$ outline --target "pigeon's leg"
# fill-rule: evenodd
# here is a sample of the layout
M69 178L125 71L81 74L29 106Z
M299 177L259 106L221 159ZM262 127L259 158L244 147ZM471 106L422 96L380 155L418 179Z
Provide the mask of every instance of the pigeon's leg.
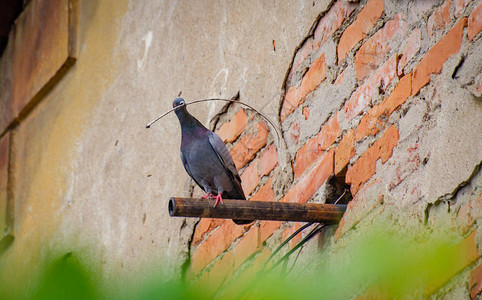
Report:
M214 199L217 197L215 196L210 192L208 193L205 194L207 195L200 197L203 199Z
M215 198L216 201L215 202L214 206L215 208L220 201L222 205L223 203L224 205L223 200L220 192Z

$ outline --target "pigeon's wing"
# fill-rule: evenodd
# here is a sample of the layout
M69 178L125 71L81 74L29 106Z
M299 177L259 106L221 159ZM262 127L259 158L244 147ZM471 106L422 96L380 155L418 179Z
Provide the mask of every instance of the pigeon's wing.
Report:
M224 143L218 135L212 132L209 136L209 141L214 151L224 167L228 172L230 174L241 183L241 180L232 158Z
M185 169L188 174L196 183L201 189L202 190L204 191L204 189L202 185L201 185L193 174L189 167L189 166L185 157L182 151L180 153L182 163Z

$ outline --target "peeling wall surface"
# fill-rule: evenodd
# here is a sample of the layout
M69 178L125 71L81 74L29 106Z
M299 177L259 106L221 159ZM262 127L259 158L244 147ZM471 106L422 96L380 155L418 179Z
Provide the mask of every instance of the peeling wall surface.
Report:
M170 108L178 94L187 100L236 97L259 110L273 122L281 134L279 139L270 125L252 110L218 102L205 102L189 106L189 111L224 140L239 170L248 200L333 203L346 189L343 200L349 206L339 226L332 226L303 249L298 264L310 268L315 255L338 252L378 220L387 220L407 230L446 233L469 254L461 258L456 272L424 294L436 297L474 297L482 291L480 259L482 236L482 177L480 169L482 150L482 6L479 1L408 1L374 0L352 1L220 1L97 1L63 0L31 0L16 21L0 63L0 228L4 234L0 247L0 269L11 269L5 282L19 282L24 274L41 271L37 262L56 253L75 252L102 272L105 285L161 274L170 277L188 277L199 282L218 280L213 293L227 293L230 281L242 276L243 271L264 261L285 238L301 227L299 223L260 221L242 227L229 220L170 218L166 208L170 196L202 196L184 171L179 157L180 125L173 113L146 130L144 125ZM369 298L372 294L360 288L359 293Z

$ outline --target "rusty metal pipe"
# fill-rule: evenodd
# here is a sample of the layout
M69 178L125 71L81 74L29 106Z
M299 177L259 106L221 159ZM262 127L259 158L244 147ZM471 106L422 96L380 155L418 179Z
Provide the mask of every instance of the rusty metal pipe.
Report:
M170 217L187 217L216 218L244 220L265 220L288 221L311 222L317 222L327 224L337 224L340 220L346 210L346 205L307 203L272 202L258 201L234 200L224 199L223 203L214 208L213 205L214 201L204 199L190 198L171 197L169 203L168 208Z

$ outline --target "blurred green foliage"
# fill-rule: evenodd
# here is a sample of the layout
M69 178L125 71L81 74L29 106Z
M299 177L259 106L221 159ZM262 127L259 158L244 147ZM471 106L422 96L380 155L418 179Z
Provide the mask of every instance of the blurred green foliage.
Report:
M313 257L305 257L290 274L283 274L278 267L268 274L246 264L244 273L231 273L231 280L223 285L221 289L214 290L209 283L195 278L184 282L180 280L167 280L155 277L140 282L134 281L132 285L119 284L112 290L106 290L104 285L94 280L103 276L97 271L88 270L83 262L71 253L45 264L40 276L36 278L33 290L23 293L24 299L214 299L348 299L363 295L367 298L425 298L434 292L479 256L470 249L475 246L469 239L445 232L438 234L419 228L408 230L393 226L385 226L379 223L346 239L331 241L331 245ZM8 299L7 295L11 294L22 295L22 292L10 293L0 290L1 299ZM21 285L12 288L22 289ZM224 270L229 273L234 270Z

